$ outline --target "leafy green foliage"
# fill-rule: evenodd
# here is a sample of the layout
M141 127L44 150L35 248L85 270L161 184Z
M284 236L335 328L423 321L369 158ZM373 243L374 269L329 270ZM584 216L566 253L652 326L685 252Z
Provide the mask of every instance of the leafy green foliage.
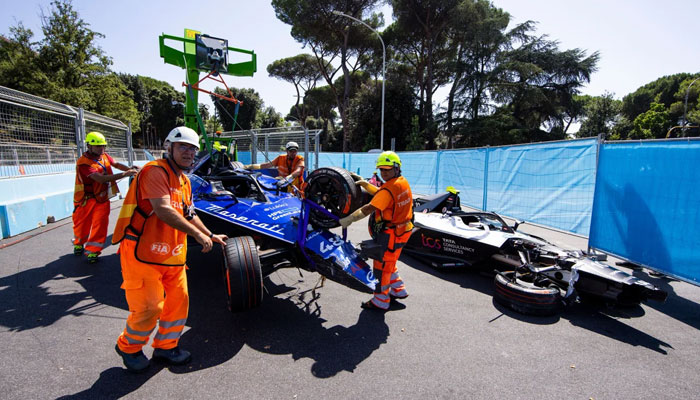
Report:
M378 4L380 0L273 0L272 4L278 19L292 26L291 34L297 41L310 48L315 58L321 74L334 96L336 105L340 113L343 126L348 126L347 113L353 74L362 68L365 63L371 60L366 54L375 46L376 38L370 30L343 16L333 14L334 10L361 19ZM379 16L373 13L367 21L368 26L378 27L382 22ZM344 129L343 140L343 151L349 150L349 131ZM335 75L342 70L342 84L338 84ZM338 58L339 66L334 68L332 64Z
M633 123L633 128L629 137L631 139L649 139L665 137L669 124L669 114L667 108L662 104L658 102L652 102L649 110L637 116Z
M85 109L138 126L140 121L140 114L128 88L109 68L111 60L95 42L104 35L90 29L88 23L81 19L69 0L54 0L48 13L41 16L44 39L39 42L31 42L33 33L20 23L15 27L10 27L11 37L0 41L0 84L19 90Z
M238 109L238 113L236 113L236 104L233 102L219 99L214 96L211 96L219 116L219 119L225 131L242 130L248 130L253 128L274 127L282 125L281 116L270 107L265 108L264 103L259 94L253 89L246 89L230 88L236 99L242 102ZM217 87L213 92L223 95L227 94L224 89Z
M595 97L587 96L576 96L576 100L581 101L584 105L581 119L581 126L576 136L581 138L597 136L602 133L606 139L612 132L613 127L619 118L622 107L622 101L614 99L613 93L605 93L604 95Z
M310 110L305 107L300 107L301 100L305 95L307 91L313 89L318 81L321 77L316 59L312 56L307 54L301 54L296 56L275 61L266 68L269 75L292 83L295 87L297 99L294 110L298 120L302 126L306 126L306 121Z

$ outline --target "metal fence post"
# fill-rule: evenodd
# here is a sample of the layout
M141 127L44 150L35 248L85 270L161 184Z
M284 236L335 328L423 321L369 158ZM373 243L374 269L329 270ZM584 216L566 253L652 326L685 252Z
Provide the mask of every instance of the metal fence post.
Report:
M252 130L250 130L252 146L251 147L251 163L253 164L257 164L257 145L258 147L257 138L257 134Z
M308 159L309 147L309 134L308 129L305 125L304 128L304 143L305 141L304 150L304 158L305 162L308 162L309 158Z
M129 167L133 167L134 159L134 152L133 150L132 139L131 122L129 122L128 128L126 132L127 152L127 158Z
M437 150L436 160L435 167L435 194L437 194L439 190L439 181L440 161L442 152L441 150ZM392 137L392 150L393 152L393 148L394 140Z
M319 137L321 133L320 129L316 134L314 139L315 145L315 152L314 169L318 169L318 160L320 152L320 148Z
M79 108L76 121L76 144L78 157L86 151L84 140L85 134L85 127L84 112L83 108Z
M269 134L265 133L264 134L264 157L266 161L269 160Z
M488 172L489 158L490 146L486 146L485 151L485 161L484 170L483 195L482 210L487 212L488 188Z

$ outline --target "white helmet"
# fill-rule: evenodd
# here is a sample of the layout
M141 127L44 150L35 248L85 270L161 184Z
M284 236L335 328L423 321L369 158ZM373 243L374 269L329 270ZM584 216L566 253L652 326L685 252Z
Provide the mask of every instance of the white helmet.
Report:
M285 150L295 149L297 150L299 149L299 145L295 142L293 141L291 141L287 143L285 147Z
M170 143L175 143L180 142L190 144L194 146L199 150L200 146L199 141L199 136L193 129L183 126L173 128L165 139L165 148L168 149Z

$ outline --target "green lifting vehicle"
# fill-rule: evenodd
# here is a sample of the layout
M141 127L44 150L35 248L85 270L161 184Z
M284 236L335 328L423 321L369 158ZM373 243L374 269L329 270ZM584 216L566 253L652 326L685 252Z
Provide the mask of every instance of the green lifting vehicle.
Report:
M166 63L178 66L186 70L186 80L182 84L186 89L185 113L184 118L186 126L199 132L203 139L202 147L210 152L215 148L212 139L215 133L207 133L203 122L198 110L198 92L200 91L226 101L232 102L236 105L234 115L234 130L236 123L237 112L242 103L236 99L224 80L222 75L245 76L252 76L257 70L256 54L252 51L229 47L228 40L214 37L189 29L185 29L184 37L180 37L163 34L159 36L160 55ZM216 135L217 151L225 150L233 156L232 160L237 160L236 147L233 138ZM223 95L206 90L199 86L207 78L223 84L227 94ZM250 60L236 63L229 63L229 52L243 53L250 56ZM178 50L165 44L166 40L183 42L183 50ZM205 77L199 80L200 72L206 73Z

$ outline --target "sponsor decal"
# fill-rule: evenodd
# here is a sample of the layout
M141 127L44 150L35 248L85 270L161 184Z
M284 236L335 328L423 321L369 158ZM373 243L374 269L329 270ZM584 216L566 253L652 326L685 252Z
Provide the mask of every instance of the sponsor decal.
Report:
M433 238L425 236L426 235L421 234L422 245L425 247L431 248L439 250L442 248L440 241L440 239Z
M165 255L169 253L170 253L170 247L167 243L163 242L155 242L151 244L151 246L150 251L155 254L161 255Z
M172 256L177 256L181 254L184 247L184 244L180 244L174 248L171 253Z
M443 251L450 252L458 254L465 254L465 252L474 253L474 249L469 247L457 244L453 239L443 238Z
M244 216L240 216L233 212L227 211L222 207L214 204L210 204L205 210L210 211L234 221L238 222L242 224L251 226L279 235L283 235L283 227L278 224L270 224L261 222L255 219L249 218Z
M333 251L336 247L340 247L344 243L342 239L337 236L333 237L329 239L329 243L328 245L325 241L321 241L319 251L320 249L321 254L324 255L329 252Z

